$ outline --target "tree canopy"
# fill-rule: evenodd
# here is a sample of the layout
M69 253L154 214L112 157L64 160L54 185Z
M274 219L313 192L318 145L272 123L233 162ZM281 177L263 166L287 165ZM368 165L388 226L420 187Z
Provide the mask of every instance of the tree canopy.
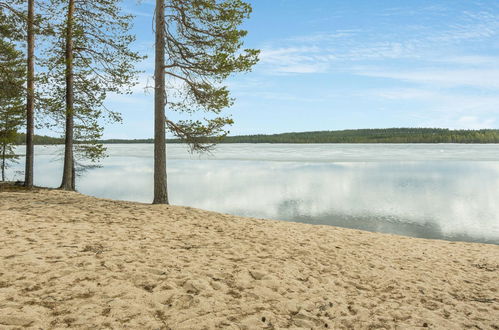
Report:
M104 101L110 93L127 93L136 82L136 71L133 65L142 57L130 49L130 44L136 39L130 32L132 16L122 13L119 0L72 1L51 0L50 13L59 19L53 20L51 44L46 50L45 65L47 69L45 80L48 110L56 126L65 130L66 144L63 181L62 186L75 190L73 169L83 168L79 161L85 159L95 163L105 155L105 148L99 141L104 131L100 119L114 122L122 120L118 112L105 106ZM73 145L73 140L79 141L78 145Z
M15 40L17 36L12 31L15 24L0 10L0 158L1 180L5 181L5 170L9 166L9 162L15 161L18 157L15 155L13 147L16 141L17 136L17 132L23 124L24 120L24 102L25 91L24 87L25 75L24 54L16 48Z
M166 2L165 28L165 41L166 61L164 65L169 84L167 88L169 98L167 106L169 110L191 114L201 111L206 115L201 119L186 119L175 122L167 118L166 123L169 130L176 136L188 144L195 150L206 150L212 145L207 137L220 137L228 134L223 126L234 123L230 117L221 115L222 110L232 105L233 101L226 86L222 82L232 73L249 71L258 60L258 50L252 49L241 50L247 31L238 28L249 16L252 10L249 4L239 0L216 1L212 0L193 0L187 1L171 0ZM215 116L208 117L210 113Z

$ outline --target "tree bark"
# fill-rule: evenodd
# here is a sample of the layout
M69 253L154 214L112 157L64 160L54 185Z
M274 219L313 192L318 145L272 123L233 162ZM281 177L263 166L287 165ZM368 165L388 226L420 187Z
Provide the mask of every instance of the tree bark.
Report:
M155 110L155 122L154 126L155 130L154 139L154 197L153 204L168 204L167 182L166 161L166 145L165 128L166 124L165 109L166 101L165 78L165 11L164 0L156 0L155 45L155 100L154 104Z
M66 120L65 143L65 150L63 172L63 177L60 189L75 191L75 186L73 176L74 158L73 154L74 108L74 86L73 63L73 25L75 5L75 0L69 0L68 7L66 34L66 47L65 51L66 71Z
M1 169L2 181L5 181L5 176L6 158L6 146L4 143L2 146L2 158Z
M34 50L35 46L34 25L34 0L28 0L27 36L27 103L26 116L27 120L26 125L26 153L25 176L25 186L29 188L33 188L34 155L34 145L33 141L34 135L34 100L35 96L34 89Z

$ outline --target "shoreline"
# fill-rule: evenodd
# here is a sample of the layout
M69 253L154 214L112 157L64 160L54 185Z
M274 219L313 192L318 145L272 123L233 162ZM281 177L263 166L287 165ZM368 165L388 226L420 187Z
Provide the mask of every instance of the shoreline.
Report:
M339 328L399 327L461 328L472 327L499 328L499 245L421 239L320 225L239 217L186 207L156 205L101 199L70 192L40 189L32 191L0 191L0 232L6 233L0 251L0 325L13 329L20 326L49 328L60 327L171 329L216 329Z
M200 208L201 210L223 214L229 216L274 221L282 221L290 223L308 224L315 226L321 226L334 227L355 230L363 231L371 233L385 234L398 236L431 240L436 240L448 242L461 242L494 245L499 246L499 241L494 238L488 238L480 237L464 234L455 234L446 236L442 234L427 234L425 236L409 231L402 232L402 231L391 230L381 231L377 229L372 229L367 226L362 226L339 223L329 223L317 221L303 220L297 217L289 219L274 217L258 217L246 215L241 215L207 210ZM23 185L23 181L7 181L5 182L0 182L0 193L3 191L28 191ZM151 203L129 199L115 199L107 197L101 197L77 191L76 192L85 196L112 201L137 203L143 205L151 205ZM33 190L61 191L60 188L54 187L34 186ZM173 204L173 206L186 207L197 209L197 207L193 207ZM363 221L370 221L367 217Z
M325 142L315 142L313 143L305 142L234 142L220 142L215 145L239 145L243 144L260 145L499 145L499 142L485 142L481 143L477 142L461 142L463 143L455 142L408 142L404 143L396 142ZM154 142L110 142L102 141L102 145L126 145L130 144L133 145L154 145ZM52 143L42 144L38 143L34 146L64 146L64 143ZM186 144L181 142L167 142L166 145L181 145ZM15 146L21 147L25 146L25 144L15 144Z

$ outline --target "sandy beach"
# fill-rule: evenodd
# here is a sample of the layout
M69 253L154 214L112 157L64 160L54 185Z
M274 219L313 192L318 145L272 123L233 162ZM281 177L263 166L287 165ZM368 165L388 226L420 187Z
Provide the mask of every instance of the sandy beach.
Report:
M426 240L323 226L238 217L184 207L150 205L93 198L76 193L39 189L31 192L13 191L0 192L0 329L44 329L67 328L90 329L383 329L429 328L434 329L499 329L499 246L481 244Z

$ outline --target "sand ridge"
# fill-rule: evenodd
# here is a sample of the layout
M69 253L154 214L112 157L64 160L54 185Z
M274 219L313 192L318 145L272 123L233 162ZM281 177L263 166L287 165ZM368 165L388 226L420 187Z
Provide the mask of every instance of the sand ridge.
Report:
M37 329L75 328L82 329L352 329L408 329L428 327L434 329L499 329L499 246L418 239L323 226L236 217L184 207L151 205L107 200L61 191L37 190L33 192L0 192L0 329L32 328Z

